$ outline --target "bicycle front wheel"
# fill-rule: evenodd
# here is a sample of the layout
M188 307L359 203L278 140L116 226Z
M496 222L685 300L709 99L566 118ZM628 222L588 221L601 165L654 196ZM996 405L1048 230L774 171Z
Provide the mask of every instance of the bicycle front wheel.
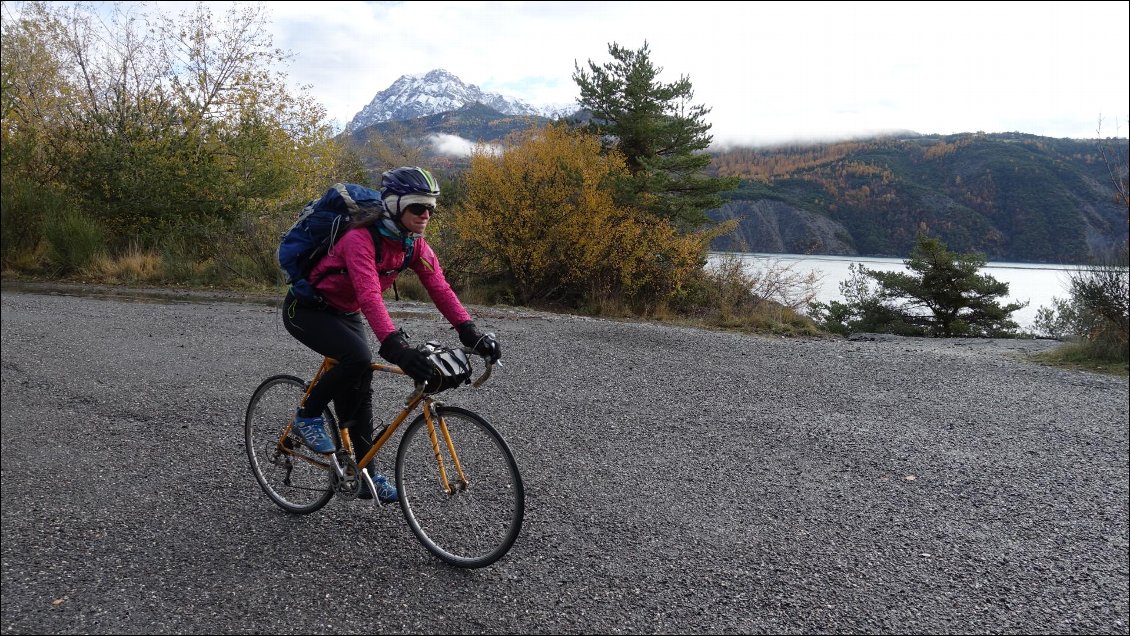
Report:
M467 568L484 567L496 561L510 549L519 534L524 515L524 488L513 454L500 434L486 421L472 412L457 407L438 407L433 410L435 428L430 429L422 413L407 428L399 446L396 462L396 479L402 510L412 531L428 550L449 564Z
M333 497L332 471L325 456L314 452L302 442L301 434L292 425L296 409L305 392L306 382L294 376L280 375L266 379L255 391L250 401L245 417L245 445L251 468L257 481L269 498L286 511L298 514L309 514L321 508ZM338 436L336 422L328 408L323 414L329 433L336 442Z

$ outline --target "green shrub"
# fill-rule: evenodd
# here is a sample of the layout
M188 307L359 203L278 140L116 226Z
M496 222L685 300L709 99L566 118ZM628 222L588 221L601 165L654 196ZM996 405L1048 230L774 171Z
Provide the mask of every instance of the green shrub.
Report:
M5 268L18 263L35 263L39 259L27 259L28 255L37 253L44 238L47 219L62 216L70 207L66 195L57 189L44 188L42 184L32 182L18 176L6 176L0 189L0 260Z
M819 328L810 318L799 313L790 303L807 297L815 280L808 278L795 276L791 270L773 265L754 271L747 270L739 257L725 257L719 262L717 267L699 269L690 277L673 300L669 308L678 319L687 319L709 326L748 332L812 336L822 335Z
M1117 340L1103 339L1084 339L1065 343L1053 350L1032 356L1038 361L1050 365L1082 369L1123 376L1130 374L1130 367L1124 345Z
M1062 299L1057 297L1053 297L1051 307L1043 306L1038 309L1032 325L1032 331L1036 336L1062 340L1089 333L1099 325L1098 318L1092 315L1073 298Z
M285 285L285 277L275 257L281 231L267 214L256 217L245 215L234 223L234 227L213 230L216 259L222 275L241 285L249 285L255 287Z
M91 264L95 258L105 253L106 233L100 223L77 209L66 208L47 217L44 227L44 234L49 246L48 254L52 266L57 274L64 275L73 273Z
M1035 333L1062 340L1072 340L1048 357L1047 362L1089 367L1110 366L1125 368L1130 358L1130 311L1128 307L1130 291L1130 271L1128 253L1125 247L1100 260L1092 266L1080 267L1070 275L1070 296L1066 299L1054 298L1052 307L1040 307L1034 325Z

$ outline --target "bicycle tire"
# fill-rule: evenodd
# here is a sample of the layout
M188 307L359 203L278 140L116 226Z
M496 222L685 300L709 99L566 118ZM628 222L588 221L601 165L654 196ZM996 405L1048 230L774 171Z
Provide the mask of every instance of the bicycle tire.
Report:
M298 514L309 514L325 506L334 495L332 471L312 463L325 457L314 453L301 442L301 434L293 429L284 441L290 452L280 452L279 442L285 429L292 420L308 384L299 378L287 375L276 375L264 380L254 392L248 406L245 418L245 447L253 474L267 496L287 512ZM327 424L327 430L337 446L339 437L335 418L328 407L323 414Z
M442 406L434 409L436 420L445 422L467 481L466 488L449 494L443 490L439 469L424 414L418 415L405 431L398 448L395 470L401 508L412 532L427 549L446 563L463 568L479 568L492 564L508 552L519 535L524 517L524 488L513 453L498 431L479 415L462 408ZM459 478L438 425L437 436L449 481L455 485Z

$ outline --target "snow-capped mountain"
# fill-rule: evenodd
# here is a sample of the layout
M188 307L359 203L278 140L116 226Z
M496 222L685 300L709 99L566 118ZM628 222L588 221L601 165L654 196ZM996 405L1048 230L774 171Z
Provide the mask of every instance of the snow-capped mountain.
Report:
M402 121L456 110L468 104L477 102L508 115L520 115L539 116L554 119L571 114L579 108L576 104L535 107L521 100L483 91L475 85L468 85L446 70L436 69L424 75L403 75L388 88L378 93L368 105L355 115L344 130L349 132L387 121Z

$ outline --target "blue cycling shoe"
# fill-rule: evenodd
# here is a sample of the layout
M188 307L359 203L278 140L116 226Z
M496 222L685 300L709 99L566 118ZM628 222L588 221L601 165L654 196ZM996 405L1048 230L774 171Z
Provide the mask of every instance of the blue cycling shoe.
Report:
M396 487L389 480L379 473L373 473L371 477L377 492L378 500L383 504L390 504L398 501L398 493ZM367 487L363 486L358 496L359 499L371 499L372 497Z
M332 453L335 449L335 444L326 431L324 418L320 417L301 417L296 411L294 425L301 434L307 446L317 453Z

